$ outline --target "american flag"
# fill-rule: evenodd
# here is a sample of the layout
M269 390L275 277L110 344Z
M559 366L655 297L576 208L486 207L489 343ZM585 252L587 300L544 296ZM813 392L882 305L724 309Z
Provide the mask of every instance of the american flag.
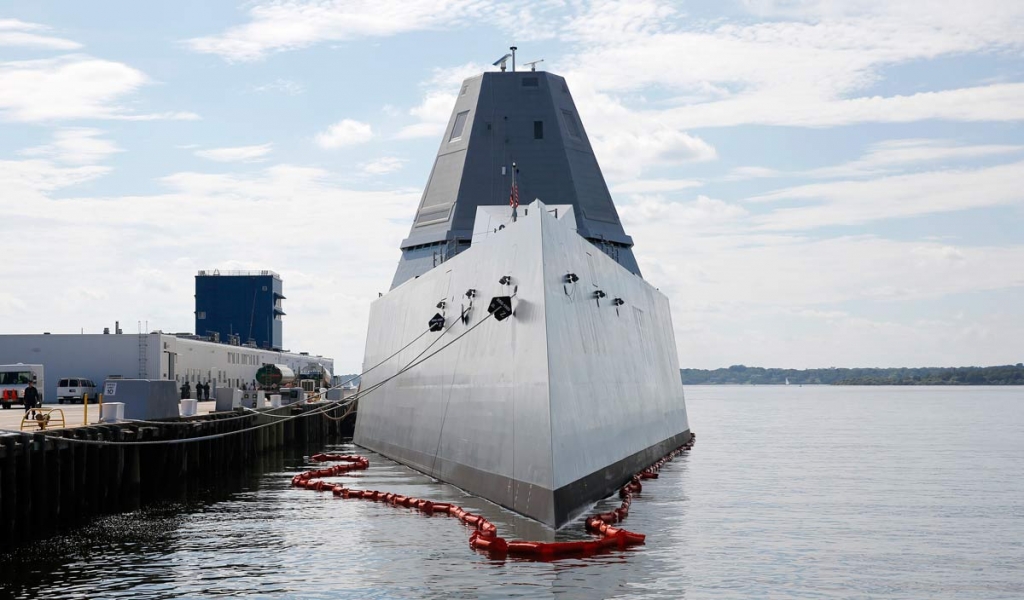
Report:
M515 210L519 205L518 191L517 184L513 182L510 194L510 206Z

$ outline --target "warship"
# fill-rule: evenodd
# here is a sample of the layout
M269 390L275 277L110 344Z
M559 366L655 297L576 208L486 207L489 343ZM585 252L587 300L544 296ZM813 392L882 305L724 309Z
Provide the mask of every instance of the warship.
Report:
M595 502L615 492L630 476L691 439L668 299L643 277L565 79L549 72L508 70L481 73L463 81L389 290L371 304L360 390L374 390L360 402L354 437L357 444L556 529L573 520Z

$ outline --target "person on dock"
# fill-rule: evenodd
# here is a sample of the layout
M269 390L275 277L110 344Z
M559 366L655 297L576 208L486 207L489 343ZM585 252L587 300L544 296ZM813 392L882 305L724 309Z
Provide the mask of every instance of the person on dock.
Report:
M187 380L180 388L181 394L181 399L189 399L191 396L191 388L190 384Z
M34 381L29 381L24 393L25 417L34 418L36 413L35 408L40 405L39 394Z

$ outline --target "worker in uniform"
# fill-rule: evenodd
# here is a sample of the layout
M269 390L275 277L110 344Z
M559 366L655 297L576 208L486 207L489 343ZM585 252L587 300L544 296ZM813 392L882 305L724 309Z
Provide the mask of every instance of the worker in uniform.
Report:
M35 418L35 408L40 405L40 397L34 381L30 381L24 393L25 416L31 418ZM31 415L29 414L31 410Z

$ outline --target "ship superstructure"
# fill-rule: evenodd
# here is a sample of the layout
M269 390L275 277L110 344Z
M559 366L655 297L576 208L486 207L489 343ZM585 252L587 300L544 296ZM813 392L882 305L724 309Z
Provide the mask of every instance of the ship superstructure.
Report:
M633 241L625 232L565 79L547 72L488 72L468 79L462 84L408 237L401 243L402 257L392 283L392 289L471 246L474 221L478 206L508 206L514 175L519 195L526 202L538 198L550 204L573 205L579 234L602 249L626 269L637 275L641 274L632 252Z
M376 389L360 403L355 435L356 443L556 528L578 515L588 504L613 492L631 475L690 439L668 299L643 279L564 79L544 72L489 72L463 82L389 293L376 300L371 307L364 366L361 390Z

